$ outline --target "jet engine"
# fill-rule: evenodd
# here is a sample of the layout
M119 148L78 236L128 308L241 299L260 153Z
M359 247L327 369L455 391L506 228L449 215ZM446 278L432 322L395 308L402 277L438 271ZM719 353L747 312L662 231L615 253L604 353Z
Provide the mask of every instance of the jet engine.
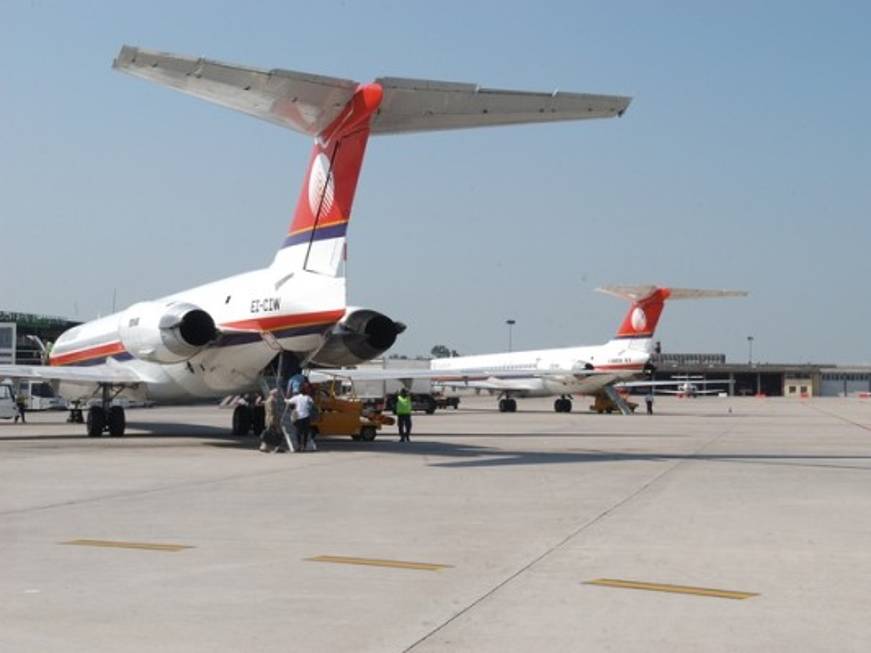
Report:
M215 340L218 334L214 320L206 311L194 305L185 303L175 303L165 304L153 302L142 302L132 306L121 314L119 329L120 340L127 351L138 359L164 364L178 363L189 359Z
M370 309L349 308L344 317L327 336L326 342L311 362L319 365L333 367L348 366L371 360L389 349L394 343L398 335L404 331L406 327L403 323L395 321L381 313Z

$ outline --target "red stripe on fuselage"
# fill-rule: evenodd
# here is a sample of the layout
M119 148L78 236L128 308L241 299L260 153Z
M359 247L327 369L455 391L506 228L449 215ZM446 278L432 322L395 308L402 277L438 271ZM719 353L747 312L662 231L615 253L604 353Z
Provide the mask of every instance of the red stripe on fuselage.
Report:
M227 323L221 326L233 328L269 331L295 326L302 326L334 323L341 319L345 313L344 309L338 310L250 319ZM114 341L71 352L51 356L49 362L50 366L61 366L79 363L101 357L107 357L126 353L126 349L120 341Z
M119 340L109 343L95 346L61 355L51 356L49 362L50 366L59 366L83 362L89 360L100 357L106 357L121 354L127 351Z
M599 365L595 366L595 370L603 370L607 371L614 370L633 370L642 371L644 366L641 364L628 364L621 364Z
M290 315L283 315L249 319L221 324L225 327L240 329L266 331L274 331L289 327L334 323L340 320L345 314L345 309Z

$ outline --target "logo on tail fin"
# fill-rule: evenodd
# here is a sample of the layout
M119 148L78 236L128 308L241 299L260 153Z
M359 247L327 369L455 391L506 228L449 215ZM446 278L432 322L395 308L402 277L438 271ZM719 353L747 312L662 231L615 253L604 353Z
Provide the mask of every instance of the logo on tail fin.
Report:
M637 293L624 293L620 295L632 300L632 304L617 332L617 338L649 338L653 335L662 312L665 300L670 296L670 289L652 287L643 289Z
M635 331L645 331L647 324L647 317L644 310L641 306L637 306L632 310L631 317L631 325Z
M313 160L308 183L308 204L313 216L329 214L335 198L335 184L329 158L321 151Z

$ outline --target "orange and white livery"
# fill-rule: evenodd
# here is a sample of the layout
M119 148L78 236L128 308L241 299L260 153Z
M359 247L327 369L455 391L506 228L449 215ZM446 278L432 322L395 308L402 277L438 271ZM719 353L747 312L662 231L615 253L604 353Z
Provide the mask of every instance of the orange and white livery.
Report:
M626 97L565 93L534 93L486 89L473 84L379 77L371 84L286 70L261 70L124 46L113 63L116 69L302 133L315 140L292 222L270 266L153 300L140 302L120 312L80 325L64 333L53 346L49 367L0 366L0 377L50 379L67 400L92 404L88 412L88 435L124 434L125 411L111 400L119 394L162 402L175 402L247 392L260 388L264 370L279 357L284 369L351 365L373 358L388 349L405 327L376 309L348 307L342 269L353 200L368 140L371 135L621 116L630 102ZM242 406L234 414L234 430L243 432L251 417Z

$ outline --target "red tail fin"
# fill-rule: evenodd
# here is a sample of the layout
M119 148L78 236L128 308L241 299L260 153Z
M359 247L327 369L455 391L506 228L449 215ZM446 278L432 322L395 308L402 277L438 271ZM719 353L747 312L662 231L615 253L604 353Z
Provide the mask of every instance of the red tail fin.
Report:
M293 256L300 264L305 265L312 244L318 241L344 238L350 218L351 209L370 131L369 120L382 100L382 90L380 84L374 83L360 86L338 117L319 135L313 147L307 172L289 231L282 248L292 248L299 245L306 249L305 259Z
M669 288L655 288L652 292L634 301L617 331L616 338L652 338L663 309L665 300L672 294Z

